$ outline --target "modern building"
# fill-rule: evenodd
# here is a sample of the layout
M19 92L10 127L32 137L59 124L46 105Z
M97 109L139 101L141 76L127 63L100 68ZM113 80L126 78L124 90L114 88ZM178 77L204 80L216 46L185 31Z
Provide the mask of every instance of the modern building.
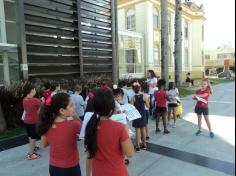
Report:
M206 72L207 74L215 70L215 73L219 73L223 71L225 65L228 65L232 71L235 71L235 49L230 47L219 47L218 49L212 50L205 50L205 66Z
M161 7L160 0L118 0L118 24L119 30L123 33L130 33L126 38L126 43L132 44L136 44L135 49L138 44L134 42L134 39L129 36L133 34L136 36L142 36L143 40L143 44L144 51L135 50L133 46L125 46L125 52L121 44L119 56L121 61L120 74L123 75L131 75L134 77L142 76L143 77L148 69L153 69L160 77L161 71ZM191 72L193 78L201 78L204 74L204 24L205 20L203 6L199 6L194 3L188 1L188 2L183 3L183 11L182 15L183 19L182 25L183 37L183 44L182 49L183 56L182 60L183 70L183 77L184 79L187 72ZM174 46L175 28L174 30L175 22L175 0L168 0L169 26L169 70L171 79L174 78ZM123 65L129 65L142 65L142 69L140 68L136 69L134 74L133 72L134 68L124 69ZM143 56L142 59L137 58Z
M96 79L100 77L112 80L117 81L118 77L117 60L117 47L118 38L116 18L116 0L0 0L0 85L5 82L9 83L20 78L26 79L43 78L45 77L58 79L63 78L91 78Z

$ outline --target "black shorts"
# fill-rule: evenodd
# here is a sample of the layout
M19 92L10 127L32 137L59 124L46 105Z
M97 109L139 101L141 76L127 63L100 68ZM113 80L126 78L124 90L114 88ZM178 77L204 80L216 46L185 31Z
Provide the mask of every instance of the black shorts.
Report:
M205 116L209 115L209 108L203 108L195 107L195 113L199 115L205 115Z
M178 106L178 104L172 103L173 104L168 104L168 107L171 108L177 108Z
M167 108L165 107L156 107L155 114L157 115L158 114L167 113Z
M36 132L36 125L34 124L25 124L27 135L29 138L33 139L37 139L37 140L41 138L39 136Z
M50 176L79 176L83 175L81 173L80 165L74 166L76 167L68 168L61 168L55 167L50 165L49 172L50 172Z

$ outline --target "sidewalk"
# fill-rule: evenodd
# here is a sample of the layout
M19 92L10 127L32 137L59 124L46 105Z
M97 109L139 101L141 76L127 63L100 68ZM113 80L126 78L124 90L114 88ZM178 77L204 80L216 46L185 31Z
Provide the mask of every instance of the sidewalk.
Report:
M129 176L174 176L221 176L234 175L235 147L235 110L234 106L235 98L235 84L228 84L214 86L215 92L210 101L211 111L213 115L211 117L213 128L216 134L216 139L209 139L207 131L200 137L193 136L197 129L196 117L193 113L194 102L191 99L191 97L184 98L183 103L185 110L184 118L178 121L177 128L174 129L170 128L171 134L167 136L161 134L155 135L155 122L150 119L151 138L149 147L149 151L142 152L133 158L129 167ZM48 149L41 151L43 158L35 161L27 161L25 158L27 149L27 145L8 150L0 153L0 175L5 176L48 176ZM83 147L83 142L79 142L78 145L80 150L81 166L83 174L85 176L85 160L86 158Z

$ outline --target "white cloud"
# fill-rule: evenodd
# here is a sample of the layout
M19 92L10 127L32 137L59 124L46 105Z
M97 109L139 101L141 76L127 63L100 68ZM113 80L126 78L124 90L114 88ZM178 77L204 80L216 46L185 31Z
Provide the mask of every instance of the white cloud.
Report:
M231 43L234 48L235 46L235 0L192 0L198 4L203 4L205 8L206 16L207 20L205 26L205 47L208 48L215 48L219 46L220 45Z

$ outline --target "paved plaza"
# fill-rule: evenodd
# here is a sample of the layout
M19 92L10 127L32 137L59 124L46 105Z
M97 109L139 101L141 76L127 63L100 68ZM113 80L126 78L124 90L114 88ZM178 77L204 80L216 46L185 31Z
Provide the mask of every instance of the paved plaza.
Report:
M167 136L161 134L155 135L155 122L150 119L150 133L149 150L135 155L129 166L129 175L132 176L194 176L220 176L235 175L234 165L235 159L235 83L216 85L214 88L214 95L210 98L211 118L213 128L216 134L215 139L210 139L206 130L202 136L197 137L193 134L197 131L197 120L195 114L193 114L194 104L191 97L183 98L184 114L183 119L179 120L176 128L174 129L170 128L171 134ZM0 153L0 176L48 176L48 148L40 152L43 156L40 160L30 161L26 161L27 144L16 148L1 152ZM80 150L81 167L84 176L85 174L85 161L86 157L83 146L83 141L77 143Z

